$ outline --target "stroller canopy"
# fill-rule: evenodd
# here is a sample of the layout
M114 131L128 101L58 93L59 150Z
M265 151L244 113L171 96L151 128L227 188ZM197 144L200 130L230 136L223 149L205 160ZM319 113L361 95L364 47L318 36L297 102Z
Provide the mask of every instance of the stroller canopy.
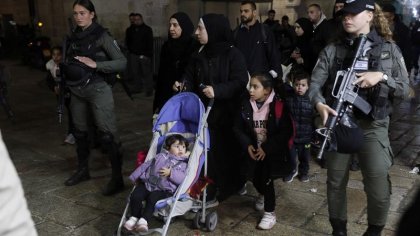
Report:
M198 96L193 93L189 92L185 92L177 94L168 100L161 110L155 124L153 128L153 132L160 132L163 136L163 133L193 133L197 134L199 129L203 123L202 118L205 111L204 106L200 100ZM166 125L172 121L172 125L169 127Z

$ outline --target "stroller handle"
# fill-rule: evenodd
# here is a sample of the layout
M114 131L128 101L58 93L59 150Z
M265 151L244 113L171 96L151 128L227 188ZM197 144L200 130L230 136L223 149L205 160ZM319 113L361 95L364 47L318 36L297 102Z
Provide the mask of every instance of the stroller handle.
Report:
M213 106L214 102L214 98L210 98L212 99L209 99L209 103L208 103L207 107L210 108Z

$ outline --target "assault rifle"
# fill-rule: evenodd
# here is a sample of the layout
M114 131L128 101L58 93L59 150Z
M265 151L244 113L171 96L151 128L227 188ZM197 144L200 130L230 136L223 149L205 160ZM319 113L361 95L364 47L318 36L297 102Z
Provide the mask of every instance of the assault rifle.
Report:
M333 133L334 129L350 106L354 105L356 107L366 114L369 114L372 108L371 105L358 95L359 86L353 83L356 79L356 73L355 69L356 63L360 62L362 58L364 50L365 45L367 41L366 35L361 35L355 40L357 44L357 49L351 67L346 70L338 71L335 80L331 95L335 98L332 108L336 111L338 115L336 116L329 115L325 127L317 129L316 132L323 136L323 139L321 147L317 156L318 159L321 159L325 148L326 148L327 143L331 138L331 134ZM335 86L339 86L338 90Z
M14 121L14 114L11 108L7 99L7 89L6 78L5 78L7 75L5 69L6 68L2 65L0 65L0 103L4 109L7 115L10 120Z

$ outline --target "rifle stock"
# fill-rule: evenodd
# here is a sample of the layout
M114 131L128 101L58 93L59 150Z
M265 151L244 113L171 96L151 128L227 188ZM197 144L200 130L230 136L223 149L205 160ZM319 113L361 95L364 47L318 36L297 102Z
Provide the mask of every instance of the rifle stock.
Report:
M358 41L357 49L351 67L344 71L338 71L335 79L334 86L332 91L332 95L335 99L333 104L331 108L337 112L338 116L331 116L330 114L324 127L316 130L323 138L321 146L316 159L322 159L323 153L331 136L331 132L332 134L336 125L337 125L341 118L350 106L353 105L359 109L366 114L370 112L372 108L370 104L358 95L358 91L359 87L353 83L356 78L355 66L358 60L363 54L363 50L366 43L367 39L366 35L360 35L357 41ZM336 85L340 84L339 90L336 90Z

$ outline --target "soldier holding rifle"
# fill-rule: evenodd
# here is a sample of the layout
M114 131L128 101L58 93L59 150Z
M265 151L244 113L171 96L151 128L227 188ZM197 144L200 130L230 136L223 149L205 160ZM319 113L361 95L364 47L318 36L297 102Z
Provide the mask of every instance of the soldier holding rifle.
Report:
M328 145L325 154L327 161L327 190L329 217L333 230L333 235L347 235L347 213L346 188L349 177L350 153L357 153L360 160L360 166L363 176L364 189L367 196L368 227L363 236L380 235L386 222L390 203L391 185L388 172L393 162L393 156L388 135L388 131L390 120L389 116L392 110L392 100L397 97L404 98L408 96L409 81L403 58L400 51L392 40L392 34L380 7L372 0L347 0L341 12L343 26L341 35L337 41L327 46L320 54L312 75L309 96L313 104L321 116L323 123L326 127L322 133L326 136ZM355 136L360 135L360 140Z

